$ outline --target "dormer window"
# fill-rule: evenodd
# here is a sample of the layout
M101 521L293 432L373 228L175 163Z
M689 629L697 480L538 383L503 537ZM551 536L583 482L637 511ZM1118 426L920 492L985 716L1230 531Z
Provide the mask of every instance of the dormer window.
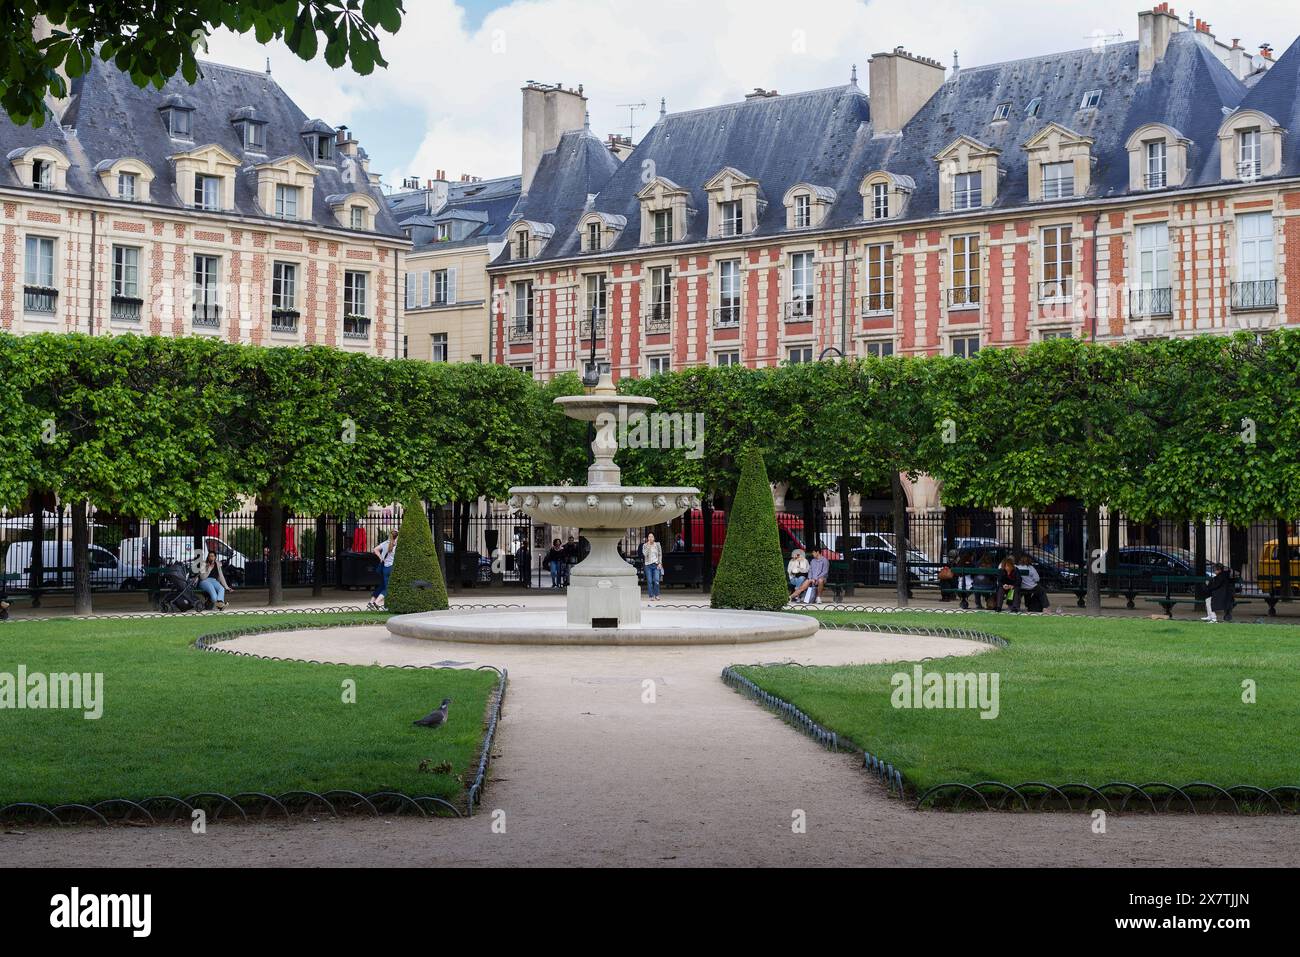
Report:
M1166 187L1168 183L1168 155L1167 144L1163 139L1144 143L1144 186L1148 189L1161 189Z
M312 162L317 163L323 163L332 161L334 154L334 145L338 134L330 125L319 119L315 119L308 122L301 130L303 141Z
M315 136L314 153L314 157L317 162L327 162L331 160L333 156L333 137Z
M740 235L743 231L743 214L740 200L723 201L719 205L719 231L721 236L728 237Z
M811 212L812 204L810 195L800 194L794 197L793 216L795 229L808 228L811 224Z
M858 189L863 201L863 219L867 221L892 219L902 216L915 186L914 180L909 176L880 171L875 171L866 176Z
M222 177L203 174L196 174L194 178L194 185L193 204L196 208L206 210L219 210L221 206Z
M672 243L674 241L673 214L671 210L660 210L653 213L653 243L658 244Z
M1040 110L1042 101L1040 97L1034 97L1029 102L1026 108L1025 113L1026 117L1031 118L1036 117Z
M1024 144L1023 148L1028 156L1028 198L1032 201L1055 201L1086 196L1091 188L1092 154L1093 139L1055 122L1049 122Z
M1149 123L1131 133L1126 145L1129 156L1129 188L1133 191L1162 189L1183 184L1187 174L1189 141L1173 128L1161 123Z
M514 250L514 258L518 260L527 260L530 256L530 236L527 229L521 229L516 232Z
M350 228L357 230L365 229L366 225L365 208L358 206L352 206L350 209ZM439 226L440 233L443 227ZM440 234L439 238L443 238Z
M1273 118L1256 109L1243 109L1230 114L1221 125L1218 135L1221 159L1220 178L1225 181L1235 180L1249 182L1264 177L1277 175L1282 172L1282 129Z
M138 194L138 176L134 173L123 172L118 174L117 183L117 195L119 199L130 201L136 201Z
M188 110L175 109L168 112L169 133L174 138L189 138L192 130L191 115Z
M1102 90L1096 89L1084 92L1079 109L1082 110L1095 109L1099 106L1102 95Z
M1260 129L1254 128L1239 131L1237 135L1238 145L1238 175L1243 181L1258 178L1262 171L1262 147Z
M379 212L378 203L368 193L355 192L351 193L327 195L323 200L331 210L339 227L355 230L374 230ZM301 205L307 219L311 219L314 199L308 191L305 178L300 178L298 182L304 190L304 197ZM413 230L405 227L404 232L409 239L412 235ZM294 163L302 163L300 159L294 158Z
M435 237L437 241L442 242L450 241L452 237L452 228L450 223L438 223L435 227Z
M243 137L245 149L255 151L264 150L266 141L265 132L265 127L262 123L254 122L245 122L243 126Z
M709 223L708 236L712 238L740 236L754 232L766 206L759 182L733 167L725 167L704 184L704 189L709 197Z
M37 159L32 162L32 187L39 190L54 190L55 172L54 164L47 160Z
M1006 121L1008 118L1011 104L1008 102L996 104L992 120L995 122Z
M940 212L966 211L993 206L997 202L1000 170L998 163L1001 151L972 137L962 135L934 157L938 164L940 189L939 194ZM1031 163L1031 178L1036 164Z
M587 224L586 245L586 250L590 252L599 251L601 248L601 226L599 222L594 221Z
M275 188L275 215L282 219L297 220L299 216L300 189L296 187L279 184Z
M957 173L953 178L952 206L953 210L966 210L977 209L982 206L982 189L981 174L977 172Z
M1073 198L1075 189L1073 171L1074 165L1072 161L1046 163L1042 164L1043 200L1055 200Z
M878 182L872 185L872 219L888 219L890 215L889 192L889 185L884 182Z
M787 191L783 199L786 210L786 229L804 229L820 226L836 198L836 193L834 189L804 182L796 184Z
M106 195L127 202L150 202L150 184L153 178L153 173L150 167L142 161L126 157L105 160L96 165L94 172L98 175ZM186 188L178 183L178 188Z
M690 211L690 193L664 176L657 176L636 194L640 204L640 245L658 245L670 243L683 239L687 234Z

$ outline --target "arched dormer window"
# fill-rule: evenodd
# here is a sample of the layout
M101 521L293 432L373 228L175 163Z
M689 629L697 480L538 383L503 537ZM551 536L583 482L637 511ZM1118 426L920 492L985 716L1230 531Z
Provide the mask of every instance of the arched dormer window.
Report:
M668 178L657 175L636 194L640 204L641 229L640 234L640 245L661 245L684 240L687 234L691 209L689 192Z
M315 119L308 122L300 131L309 156L312 162L321 163L327 163L334 160L334 144L338 133L329 124L319 119Z
M244 150L248 152L263 153L266 148L266 130L267 122L254 107L244 107L232 113L231 120L239 137Z
M996 203L999 178L998 158L1000 151L971 137L962 136L934 157L939 167L940 194L939 207L942 212L974 210Z
M67 189L66 176L71 164L61 151L51 146L43 145L16 149L9 153L8 157L21 183L34 189L50 191L62 191Z
M149 202L151 186L154 176L152 168L140 160L132 158L123 158L115 160L106 160L95 166L95 171L108 195L117 199L135 202Z
M1282 128L1272 117L1258 110L1244 109L1230 114L1223 122L1218 133L1221 162L1221 180L1250 181L1279 174L1282 169Z
M829 187L818 186L808 183L800 183L790 188L783 197L783 204L786 210L786 228L791 230L808 228L819 226L836 200L836 191Z
M758 181L731 167L725 167L704 184L704 189L709 196L709 238L721 238L745 235L755 231L759 220L766 208L766 201Z
M524 220L520 220L513 223L507 233L510 238L510 260L515 261L526 260L538 256L554 233L553 224Z
M626 217L620 215L591 211L581 217L577 227L581 242L581 251L586 252L597 252L610 248L626 226Z
M330 207L340 225L350 229L368 231L373 231L379 210L378 204L373 197L365 193L354 192L347 194L339 194L327 196L325 201Z
M1131 134L1126 143L1129 160L1129 188L1134 191L1162 189L1181 186L1188 174L1190 141L1173 128L1162 123L1149 123L1140 127Z
M909 200L915 189L915 181L909 176L896 174L885 171L876 171L865 176L859 188L859 192L863 200L863 218L868 221L898 218L904 215Z
M1048 123L1024 144L1023 148L1028 156L1028 197L1031 202L1066 200L1087 195L1091 187L1092 147L1094 140L1057 123Z
M173 139L185 140L189 141L193 139L193 120L194 106L185 98L178 94L171 94L164 98L159 107L159 111L169 135Z

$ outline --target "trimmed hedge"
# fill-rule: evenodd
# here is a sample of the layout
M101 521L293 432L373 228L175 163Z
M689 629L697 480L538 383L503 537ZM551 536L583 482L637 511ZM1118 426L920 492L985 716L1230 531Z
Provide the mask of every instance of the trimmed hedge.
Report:
M723 551L712 588L711 605L716 608L779 610L788 600L788 583L782 559L779 534L769 480L761 451L751 448L742 453L741 474L729 517Z
M416 496L412 496L405 502L395 558L386 599L386 608L394 613L403 614L441 610L449 608L447 592L431 530L422 501ZM429 583L433 587L416 587L413 582Z

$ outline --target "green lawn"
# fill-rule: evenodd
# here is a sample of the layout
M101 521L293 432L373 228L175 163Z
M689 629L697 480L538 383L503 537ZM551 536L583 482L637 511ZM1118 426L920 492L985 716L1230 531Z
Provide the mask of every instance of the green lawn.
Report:
M367 793L385 789L442 797L464 806L464 788L481 746L487 700L497 678L494 672L450 669L412 670L267 661L197 650L190 645L200 635L239 627L381 621L377 615L287 615L282 617L211 615L142 620L18 622L0 626L0 673L86 672L103 674L103 715L88 721L79 710L0 710L0 806L14 801L88 803L113 797L184 796L202 791L236 792L349 789ZM439 729L416 728L411 722L436 706L444 696L454 698L447 725ZM433 766L450 761L452 773L420 773L419 764L426 757ZM343 703L344 680L355 680L355 703Z
M1104 784L1113 781L1273 786L1300 785L1300 628L1291 626L979 614L959 617L914 613L883 614L834 612L818 614L823 621L971 628L1005 636L1012 645L970 658L949 658L923 663L928 672L998 672L1000 708L996 719L982 719L977 710L923 710L894 708L890 676L913 669L896 664L838 667L746 667L737 669L769 692L792 702L816 721L893 764L919 790L948 781L971 783L982 781ZM1243 704L1243 680L1255 681L1258 703Z

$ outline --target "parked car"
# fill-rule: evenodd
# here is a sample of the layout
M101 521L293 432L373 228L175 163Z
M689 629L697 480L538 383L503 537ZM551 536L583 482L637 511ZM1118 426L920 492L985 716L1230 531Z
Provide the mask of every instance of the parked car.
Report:
M1260 589L1266 593L1281 590L1281 564L1277 555L1279 539L1271 539L1263 544L1258 563L1258 579ZM1292 597L1300 593L1300 537L1288 536L1289 557L1290 587Z
M118 558L106 549L95 545L89 545L88 550L91 587L95 589L128 589L137 587L139 578L132 578L120 565ZM59 542L48 540L43 543L41 554L43 572L42 580L45 585L56 585L59 581L59 568L63 568L63 584L71 585L73 557L72 543L68 541ZM13 583L13 587L27 587L30 582L33 543L29 541L18 541L10 544L5 554L5 574L22 576Z
M144 569L149 567L149 541L147 535L122 539L118 552L123 578L133 583L128 587L135 587L145 579ZM222 564L223 572L229 584L238 587L245 583L248 558L218 537L204 536L205 547L215 547ZM159 557L162 564L190 560L194 552L193 537L189 535L168 534L159 536Z
M891 543L888 547L877 544L871 547L854 548L851 553L855 573L861 567L859 563L872 562L877 563L879 584L897 584L897 554ZM908 576L910 582L917 584L936 584L938 580L938 570L923 553L915 549L909 549L907 554L909 563Z
M1116 567L1107 569L1103 580L1108 585L1138 585L1143 588L1156 588L1149 580L1154 576L1193 576L1197 575L1194 555L1186 549L1169 546L1128 546L1119 549L1119 561ZM1173 586L1172 591L1191 591L1192 585Z

